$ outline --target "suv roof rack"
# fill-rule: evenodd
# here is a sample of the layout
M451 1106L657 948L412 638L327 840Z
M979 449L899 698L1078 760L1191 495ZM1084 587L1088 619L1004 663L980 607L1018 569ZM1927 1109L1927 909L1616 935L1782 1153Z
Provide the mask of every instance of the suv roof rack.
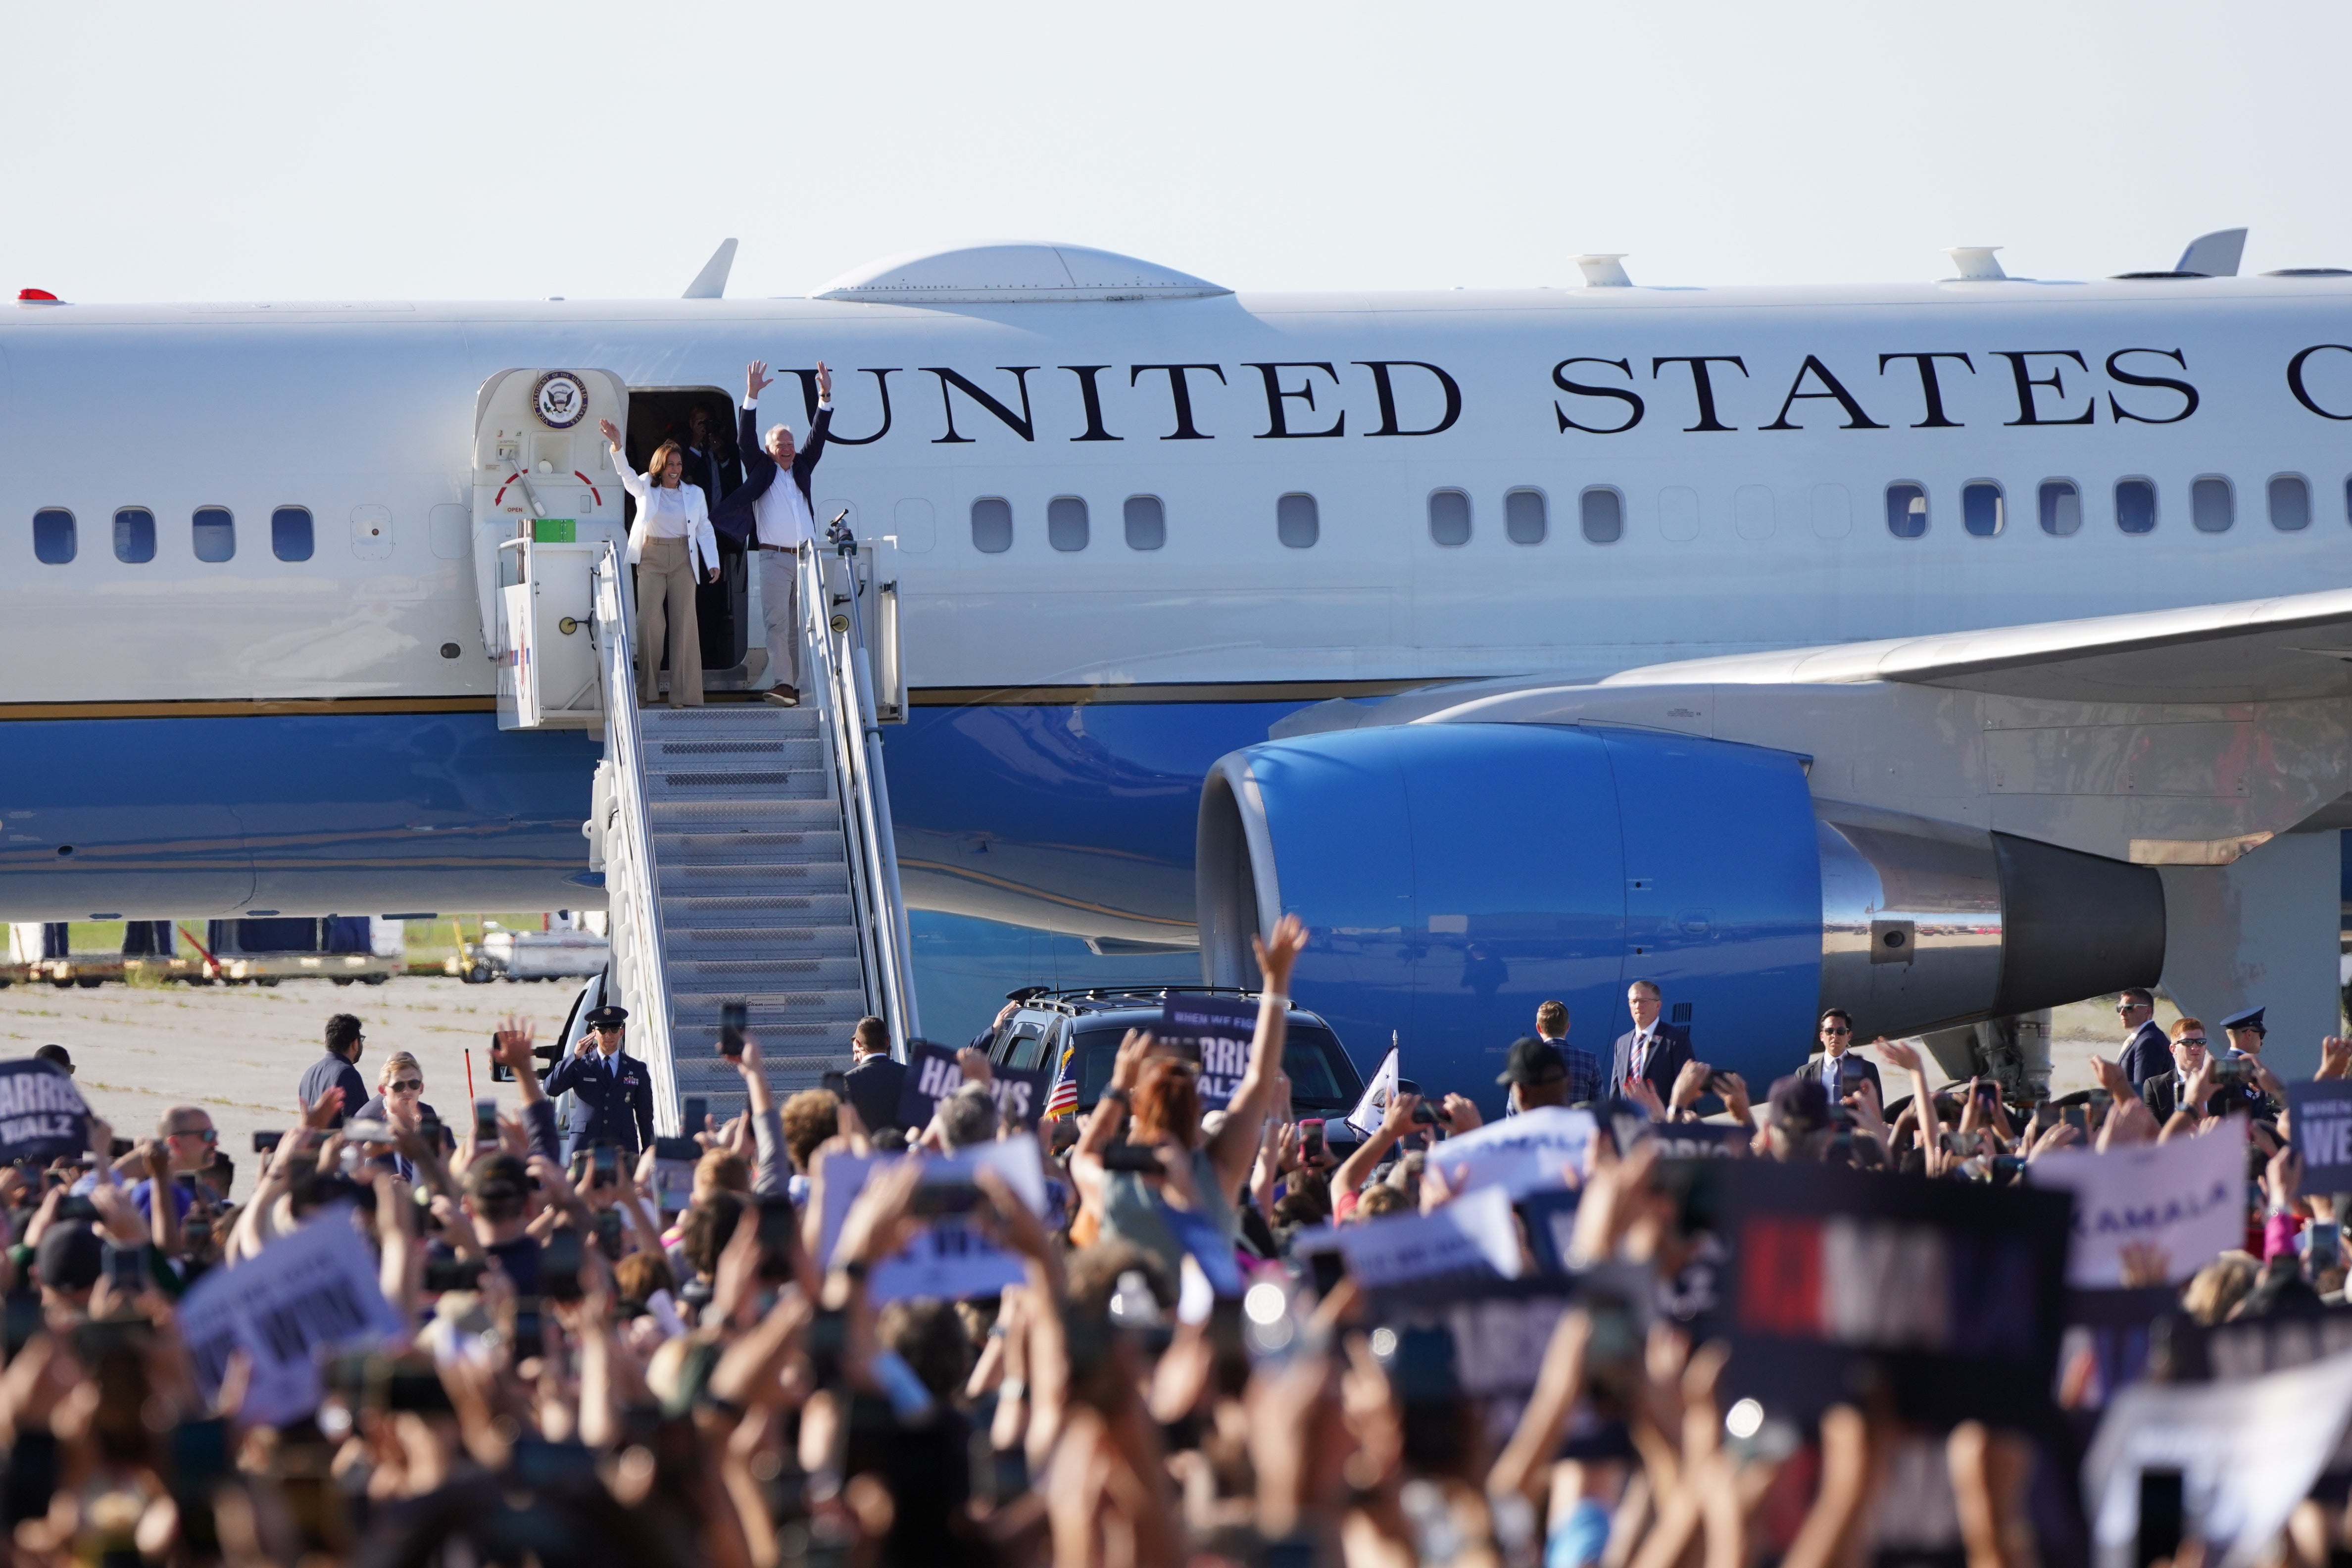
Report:
M1062 988L1040 988L1028 998L1031 1004L1041 1003L1139 998L1163 999L1171 994L1193 994L1259 995L1260 992L1247 987L1177 984L1105 985Z

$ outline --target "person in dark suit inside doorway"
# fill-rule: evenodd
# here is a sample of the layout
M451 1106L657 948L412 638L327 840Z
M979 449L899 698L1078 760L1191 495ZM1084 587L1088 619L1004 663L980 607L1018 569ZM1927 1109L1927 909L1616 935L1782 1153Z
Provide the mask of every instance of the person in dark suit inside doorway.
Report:
M1884 1104L1883 1087L1876 1065L1851 1052L1853 1028L1851 1017L1843 1009L1832 1007L1822 1014L1819 1034L1819 1052L1809 1059L1803 1074L1821 1081L1832 1104L1839 1103L1866 1080Z
M628 1055L624 1046L627 1009L610 1004L590 1011L585 1019L586 1030L572 1049L546 1077L543 1089L551 1096L572 1092L573 1100L566 1133L564 1157L568 1161L582 1150L606 1142L633 1156L650 1144L655 1133L651 1079L645 1063Z
M2154 998L2149 989L2135 987L2123 991L2116 1009L2127 1036L2116 1060L2136 1089L2149 1079L2172 1074L2175 1065L2173 1053L2163 1030L2154 1023Z
M1661 989L1650 980L1637 980L1630 985L1626 999L1634 1028L1616 1038L1611 1084L1620 1092L1636 1078L1650 1083L1662 1103L1669 1100L1675 1081L1683 1065L1693 1059L1693 1049L1687 1029L1661 1020L1664 1005Z
M892 1058L889 1028L880 1017L862 1017L854 1029L852 1067L845 1075L850 1101L868 1131L899 1126L898 1107L906 1072L905 1064Z
M772 380L766 376L767 363L756 361L747 366L745 394L740 416L739 445L744 467L744 481L728 495L713 513L714 524L744 540L755 555L765 626L770 689L763 694L768 701L796 707L801 698L798 546L818 539L810 492L811 477L826 444L832 413L830 370L820 361L814 374L818 401L805 444L797 444L791 427L781 423L771 426L762 441L755 438L757 399Z

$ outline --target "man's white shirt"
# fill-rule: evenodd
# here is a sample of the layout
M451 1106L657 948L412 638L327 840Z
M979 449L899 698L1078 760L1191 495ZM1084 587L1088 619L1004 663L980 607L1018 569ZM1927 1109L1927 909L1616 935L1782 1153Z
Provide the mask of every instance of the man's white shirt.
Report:
M803 495L789 467L779 464L779 471L767 489L754 502L755 544L793 549L802 543L815 542L814 517L808 498ZM742 405L747 411L757 413L756 404L748 401ZM830 410L829 399L819 403L819 411Z

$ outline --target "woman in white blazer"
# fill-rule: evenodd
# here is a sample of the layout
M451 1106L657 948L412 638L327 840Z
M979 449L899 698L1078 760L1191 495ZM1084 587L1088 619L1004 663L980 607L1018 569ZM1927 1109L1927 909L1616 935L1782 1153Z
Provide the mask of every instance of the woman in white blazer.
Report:
M655 704L666 632L670 641L670 707L702 704L703 678L695 590L698 579L715 583L719 575L719 554L702 489L682 482L684 453L676 441L666 441L653 453L647 474L636 474L625 457L617 427L609 420L599 422L622 483L637 502L629 539L627 560L636 569L637 646L641 659L640 706Z

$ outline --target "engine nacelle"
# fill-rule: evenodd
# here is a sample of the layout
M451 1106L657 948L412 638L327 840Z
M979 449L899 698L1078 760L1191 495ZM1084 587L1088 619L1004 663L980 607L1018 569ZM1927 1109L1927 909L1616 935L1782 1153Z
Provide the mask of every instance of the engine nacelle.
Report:
M1569 1005L1573 1043L1608 1062L1615 1037L1630 1027L1623 991L1637 977L1655 980L1704 1060L1744 1073L1755 1091L1804 1062L1822 1005L1848 1006L1862 1037L1908 1034L2151 982L2162 968L2164 902L2155 871L2011 837L1812 800L1802 757L1777 750L1624 728L1450 722L1384 726L1271 742L1226 755L1209 773L1202 801L1195 870L1204 979L1214 984L1255 984L1249 937L1288 911L1307 921L1313 939L1295 983L1301 999L1330 1020L1368 1074L1395 1032L1408 1078L1499 1103L1495 1075L1546 997Z

